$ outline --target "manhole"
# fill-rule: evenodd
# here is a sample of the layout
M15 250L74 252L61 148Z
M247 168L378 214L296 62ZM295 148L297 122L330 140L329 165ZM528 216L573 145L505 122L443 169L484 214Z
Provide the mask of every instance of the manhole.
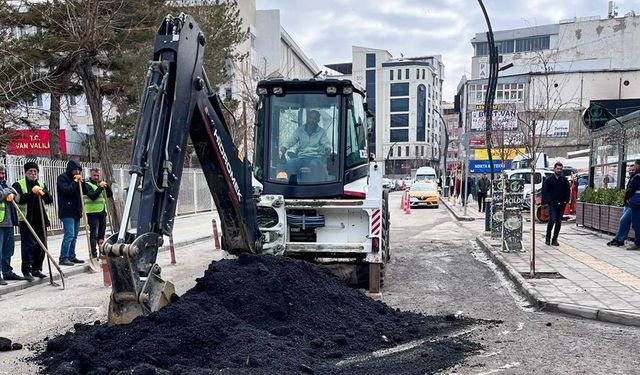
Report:
M536 272L532 277L530 272L521 272L520 274L526 279L567 279L559 273L557 272Z

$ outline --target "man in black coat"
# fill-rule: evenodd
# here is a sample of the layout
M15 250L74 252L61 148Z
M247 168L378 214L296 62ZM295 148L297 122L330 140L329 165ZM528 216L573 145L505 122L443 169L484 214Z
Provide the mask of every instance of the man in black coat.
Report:
M636 234L640 232L640 164L640 160L636 160L634 170L625 192L624 201L631 209L631 224L635 234L634 239L634 244L627 248L627 250L640 250L640 235Z
M45 183L38 180L39 166L34 162L27 162L24 166L25 176L12 185L13 188L18 194L15 200L26 219L31 225L43 244L45 241L46 227L50 226L45 207L41 207L42 202L47 205L53 203L53 199ZM42 267L45 256L45 252L38 243L26 224L22 215L18 215L20 235L21 237L21 270L25 279L31 282L36 277L42 278L46 277L42 272Z
M554 175L545 179L542 188L542 203L549 205L549 221L547 227L545 243L547 245L559 246L558 239L565 206L570 201L570 185L568 179L562 175L563 164L557 161L554 165ZM553 238L550 237L553 230Z
M84 263L84 261L77 258L75 251L76 242L80 227L80 220L82 216L81 185L84 193L86 189L82 180L80 165L75 160L71 160L67 163L66 172L58 176L56 184L58 208L58 216L62 222L64 231L59 260L60 265L72 266L77 263Z

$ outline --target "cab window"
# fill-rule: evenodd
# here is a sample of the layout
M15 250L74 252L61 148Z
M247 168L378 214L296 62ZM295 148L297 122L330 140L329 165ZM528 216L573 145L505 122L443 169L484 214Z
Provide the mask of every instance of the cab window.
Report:
M366 141L366 125L364 108L362 95L354 93L347 98L347 123L346 156L346 168L351 168L358 165L365 164L368 160Z

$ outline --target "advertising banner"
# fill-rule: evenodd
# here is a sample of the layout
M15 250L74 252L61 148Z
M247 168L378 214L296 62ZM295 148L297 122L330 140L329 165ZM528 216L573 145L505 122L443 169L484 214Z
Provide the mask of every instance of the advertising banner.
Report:
M558 138L561 137L568 137L569 133L569 120L555 120L550 122L546 121L541 121L536 124L536 132L537 136Z
M50 154L49 131L45 129L41 129L39 130L18 130L12 131L10 140L8 144L8 153L14 155L47 156ZM66 147L66 139L64 130L59 130L59 140L61 153L65 154L67 152Z
M517 111L509 109L500 109L498 110L494 109L492 116L492 129L499 130L517 130ZM472 111L471 116L471 131L486 131L486 120L484 111L478 110L476 111Z
M492 157L495 161L495 159L500 159L503 154L506 156L506 159L512 159L518 155L523 155L527 152L525 148L503 148L505 149L497 148L492 148ZM485 147L485 149L474 149L474 158L477 160L488 160L488 151Z

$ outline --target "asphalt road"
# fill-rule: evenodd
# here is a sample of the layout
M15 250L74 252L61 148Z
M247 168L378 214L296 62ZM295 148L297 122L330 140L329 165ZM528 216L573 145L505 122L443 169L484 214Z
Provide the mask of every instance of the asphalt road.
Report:
M400 195L394 193L391 197L392 240L396 239L383 293L383 301L392 306L421 312L427 314L456 314L467 317L502 321L498 324L481 325L465 337L484 346L484 349L443 373L470 374L579 374L625 374L640 373L636 351L640 344L640 329L556 314L534 311L487 259L472 239L477 235L464 227L464 222L456 222L444 207L413 209L410 216L400 210Z
M394 192L391 196L392 240L392 259L388 267L382 300L391 306L432 315L453 314L487 321L462 332L449 332L446 336L458 336L482 345L483 349L473 354L457 365L442 372L461 374L626 374L639 373L636 350L640 345L640 329L548 313L534 311L484 256L474 243L475 234L453 219L444 207L437 209L413 209L411 215L404 215L400 209L400 195ZM3 296L0 300L0 335L16 339L32 349L45 339L69 331L76 322L104 321L110 288L101 286L102 274L81 274L68 279L66 290L43 285ZM177 292L181 293L192 287L210 261L221 254L213 250L208 240L177 250L178 266L169 265L168 252L160 253L159 260L164 276L175 283ZM397 374L422 373L419 369L419 355L424 356L425 348L438 346L437 341L414 344L361 359L346 359L345 373L375 374L376 363L397 364ZM19 374L36 373L37 369L28 359L33 353L28 350L0 353L0 374Z

